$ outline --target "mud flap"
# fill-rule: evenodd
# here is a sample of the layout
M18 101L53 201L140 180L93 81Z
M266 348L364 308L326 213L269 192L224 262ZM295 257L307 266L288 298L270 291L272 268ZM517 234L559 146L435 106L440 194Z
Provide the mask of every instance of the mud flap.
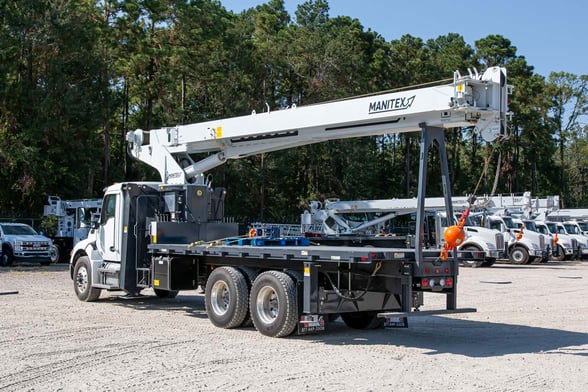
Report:
M298 334L302 335L305 334L316 333L325 331L325 324L324 315L301 315L298 324Z
M389 328L408 328L408 317L404 316L396 316L398 317L390 316L386 316L388 317L384 317L384 328L388 329Z

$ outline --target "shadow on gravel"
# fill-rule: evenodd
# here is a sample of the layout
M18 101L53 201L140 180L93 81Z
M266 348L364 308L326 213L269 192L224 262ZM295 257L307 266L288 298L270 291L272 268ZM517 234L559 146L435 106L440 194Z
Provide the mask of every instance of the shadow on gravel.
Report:
M555 269L570 268L584 266L588 265L588 260L575 260L573 261L550 261L546 263L534 264L529 264L519 265L507 263L496 263L489 268L496 269L518 269L522 270L531 269Z
M339 319L327 325L327 331L321 334L299 336L293 335L287 339L305 340L313 344L320 343L331 345L390 345L424 349L428 355L432 355L448 353L462 355L469 357L493 357L514 354L530 354L537 353L578 355L588 357L588 333L573 332L562 330L520 325L475 321L435 316L409 318L409 328L358 330L350 329ZM173 299L163 299L153 296L148 296L131 300L118 297L105 298L98 301L145 311L153 310L179 313L178 317L182 315L203 319L207 319L203 295L180 295ZM252 328L251 333L259 334Z
M205 310L204 299L204 295L179 295L175 298L160 298L154 295L143 295L137 298L125 298L121 293L121 296L114 296L107 298L101 298L96 302L103 302L142 311L149 310L172 312L183 312L188 316L204 319L208 318Z
M69 264L65 263L53 264L46 266L42 266L38 263L16 262L12 266L8 267L0 267L0 273L23 272L60 272L69 270Z
M385 329L359 331L350 329L344 325L340 319L327 326L327 333L322 335L306 336L300 338L331 345L393 345L425 349L429 355L449 353L473 357L493 357L514 354L537 353L578 355L588 357L588 333L573 332L562 330L520 325L454 319L434 316L409 319L409 328Z

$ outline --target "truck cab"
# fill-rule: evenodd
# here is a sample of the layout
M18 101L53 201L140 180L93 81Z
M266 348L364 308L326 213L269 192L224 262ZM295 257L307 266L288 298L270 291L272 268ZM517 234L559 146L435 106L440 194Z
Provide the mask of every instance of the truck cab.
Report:
M505 237L500 231L493 229L482 227L476 224L472 218L468 216L463 227L466 237L464 241L459 247L460 250L479 251L484 252L484 260L463 260L461 261L464 266L477 267L488 267L493 265L497 259L505 258ZM443 233L446 228L450 226L445 213L439 212L436 215L440 233ZM456 213L451 225L456 224L462 213Z
M577 241L577 244L575 248L576 253L576 257L579 259L583 257L588 257L588 237L585 236L579 226L576 222L566 221L567 222L558 223L558 229L561 230L561 226L563 226L563 230L565 230L565 233Z
M548 228L553 237L554 242L557 240L558 251L553 254L552 258L557 261L568 260L575 258L575 253L578 248L577 240L568 234L563 226L560 222L550 221L543 221Z
M514 264L518 264L537 263L543 261L547 256L545 236L528 230L521 229L513 218L509 216L489 215L484 218L484 226L502 232L505 236L506 247L509 261Z

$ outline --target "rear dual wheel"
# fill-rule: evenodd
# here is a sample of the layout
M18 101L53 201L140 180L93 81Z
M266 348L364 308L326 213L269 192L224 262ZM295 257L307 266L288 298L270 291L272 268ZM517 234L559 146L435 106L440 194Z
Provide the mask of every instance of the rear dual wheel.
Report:
M284 272L276 271L267 271L260 274L253 283L250 295L250 310L253 323L255 327L261 334L272 337L282 337L290 335L294 330L297 324L298 318L298 308L296 290L296 284L293 278Z

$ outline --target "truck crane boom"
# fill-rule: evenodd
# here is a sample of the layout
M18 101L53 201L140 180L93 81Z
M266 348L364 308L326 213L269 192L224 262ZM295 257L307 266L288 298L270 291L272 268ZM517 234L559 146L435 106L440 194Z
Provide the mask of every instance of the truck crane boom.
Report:
M507 97L506 70L499 67L491 67L481 75L476 72L463 76L456 72L452 84L361 97L276 111L186 125L144 131L140 129L128 132L126 137L131 155L158 170L163 183L169 184L204 183L204 173L232 159L330 140L365 136L418 131L423 125L446 128L476 126L478 131L486 140L491 141L506 134ZM206 157L195 163L189 154L210 153Z

